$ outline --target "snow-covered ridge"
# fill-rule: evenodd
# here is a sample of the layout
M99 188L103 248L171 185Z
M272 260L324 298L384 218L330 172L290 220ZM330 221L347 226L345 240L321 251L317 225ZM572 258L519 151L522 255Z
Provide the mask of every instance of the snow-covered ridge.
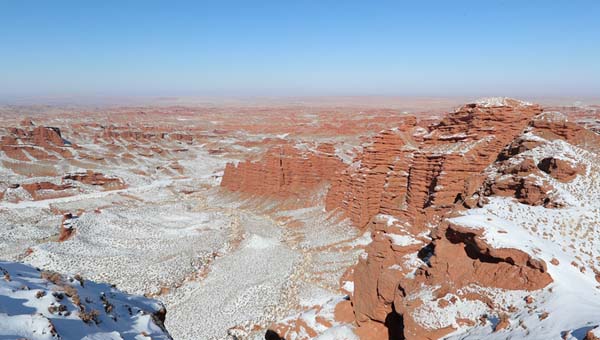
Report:
M164 307L160 303L144 297L125 294L107 284L100 284L77 277L65 277L53 272L45 272L24 264L11 262L0 262L0 339L24 338L34 340L61 339L142 339L149 337L153 339L172 339L161 324L164 317Z
M532 106L533 104L529 102L519 100L507 97L488 97L484 98L480 98L473 103L483 107L494 107L515 106Z
M567 122L568 120L567 116L564 114L560 112L554 111L546 111L535 117L534 119L538 121L557 122Z
M583 339L587 331L600 329L600 291L598 269L600 265L600 234L597 227L600 220L600 188L597 184L600 172L598 155L582 149L563 140L546 140L529 132L524 135L527 139L539 141L541 145L513 157L516 162L531 158L536 165L542 158L553 157L584 166L586 171L569 182L561 182L544 173L538 174L553 187L553 193L564 202L563 208L549 208L524 204L508 197L489 197L489 202L482 207L465 211L461 216L450 218L450 222L468 228L481 230L483 240L494 248L512 248L521 250L538 259L542 259L547 265L547 270L555 282L542 290L529 293L534 301L525 308L515 308L516 312L509 316L506 329L492 334L491 329L481 326L470 328L467 333L457 331L447 339L505 339L509 338L548 339ZM561 114L550 112L542 119L560 118ZM514 301L505 303L519 307Z

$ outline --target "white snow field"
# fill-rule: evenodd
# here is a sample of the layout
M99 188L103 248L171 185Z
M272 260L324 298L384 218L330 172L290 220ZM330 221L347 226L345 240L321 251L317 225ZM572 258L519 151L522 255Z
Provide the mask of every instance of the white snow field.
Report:
M28 265L12 262L0 262L0 339L29 339L34 340L67 339L109 339L114 340L143 339L149 337L156 339L171 339L154 314L164 308L159 302L140 296L128 295L108 285L71 277L60 277L52 273L46 273Z
M511 294L503 293L504 304L516 306L519 312L510 315L510 327L494 334L489 326L477 326L468 330L460 329L448 339L583 339L588 331L599 326L600 306L600 283L596 278L600 264L600 249L597 245L600 240L600 160L596 154L569 144L561 140L546 141L536 136L532 136L545 143L531 150L522 153L515 157L514 162L530 157L536 163L546 157L555 157L585 166L586 171L567 183L561 182L542 172L535 176L550 183L554 189L550 194L556 200L564 203L565 207L548 209L542 206L533 206L522 204L511 198L491 197L488 203L481 208L467 210L463 216L451 218L450 222L470 228L483 230L483 238L494 248L515 248L526 252L535 258L543 259L548 266L548 271L554 281L547 287L537 292L515 292ZM532 304L524 304L523 297L529 295L534 298ZM493 173L495 169L491 167L489 172Z
M71 275L79 274L87 279L112 284L124 292L150 296L164 303L167 311L165 325L171 336L181 340L250 338L263 339L266 328L274 322L299 312L321 301L340 296L339 280L345 269L355 262L365 242L356 229L345 222L324 214L322 206L278 211L276 202L247 200L218 188L220 172L224 163L223 157L208 155L200 149L194 150L195 156L179 162L185 165L187 177L175 178L155 174L150 178L137 178L121 169L119 175L133 185L121 190L84 192L75 196L36 201L26 200L18 203L0 202L0 259L24 262L39 268ZM78 214L70 223L75 232L68 240L56 242L62 218L56 211ZM47 322L34 314L17 316L44 328ZM107 330L103 333L90 333L88 339L119 339ZM287 228L286 221L304 221L300 227ZM335 335L345 330L331 330ZM74 334L73 339L84 338Z

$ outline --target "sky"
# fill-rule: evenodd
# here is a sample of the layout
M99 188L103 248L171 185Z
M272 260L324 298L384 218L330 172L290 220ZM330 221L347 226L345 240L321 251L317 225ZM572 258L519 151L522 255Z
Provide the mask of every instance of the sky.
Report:
M517 96L600 96L600 1L529 0L509 1L295 1L289 0L257 1L60 1L0 0L0 97L21 96L97 95L150 96L323 96L346 95L443 96L507 95Z

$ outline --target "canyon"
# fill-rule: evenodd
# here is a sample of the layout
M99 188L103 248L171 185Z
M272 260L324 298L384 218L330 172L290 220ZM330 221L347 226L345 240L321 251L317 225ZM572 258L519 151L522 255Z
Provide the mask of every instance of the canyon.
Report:
M66 324L77 325L77 334L116 339L141 337L185 339L501 339L592 339L600 333L600 235L596 227L600 219L599 150L600 116L596 106L535 104L510 98L486 98L478 100L400 98L393 102L360 104L346 99L318 103L188 104L100 108L1 107L0 112L0 264L9 279L0 284L0 335L42 339L70 338ZM18 320L32 323L40 331L1 325ZM70 292L58 301L52 291ZM135 305L140 314L126 312ZM90 309L99 311L91 322Z
M470 338L461 333L470 328L490 329L486 337L527 336L531 334L553 336L569 334L570 330L548 330L548 322L528 322L515 315L520 312L518 294L522 301L534 301L531 295L562 285L552 274L560 276L571 268L552 269L560 263L553 253L531 241L534 252L488 241L488 222L494 225L496 212L492 210L484 221L472 224L468 214L487 208L491 200L506 199L524 206L566 211L571 207L594 205L590 197L573 188L564 189L564 185L585 174L597 179L594 161L600 141L600 136L570 121L561 113L544 111L541 106L506 98L492 98L464 105L449 113L438 122L425 127L414 117L406 117L400 124L373 136L349 165L339 167L335 175L315 176L323 168L334 162L316 151L311 155L288 153L268 153L262 160L226 167L222 186L251 195L289 195L288 188L303 188L310 191L314 182L330 183L325 199L326 211L339 211L358 228L370 232L372 240L357 262L343 277L342 287L351 283L350 299L339 302L332 313L317 308L316 315L323 313L321 325L310 323L303 315L284 324L274 326L274 338L297 339L312 338L335 323L350 325L361 338L435 339L454 335ZM563 265L578 268L583 280L598 280L597 255L588 254L586 262L579 264L587 248L578 248L571 242L573 250L566 253L579 260ZM561 318L558 311L551 314L540 304L535 306L540 320ZM337 319L337 307L354 316ZM553 143L568 148L567 152L552 152ZM588 230L594 230L595 217L582 226ZM535 236L547 239L549 235L532 228ZM597 288L588 287L590 295L598 296ZM508 224L500 233L511 235ZM589 153L583 162L578 152ZM250 176L259 179L253 184L247 182ZM595 318L590 315L588 321L578 321L593 324ZM293 164L297 166L292 170L281 164ZM511 295L513 304L508 304L506 295ZM301 182L310 177L311 186ZM514 214L514 220L528 217ZM543 148L547 157L539 159ZM574 229L562 234L573 235Z

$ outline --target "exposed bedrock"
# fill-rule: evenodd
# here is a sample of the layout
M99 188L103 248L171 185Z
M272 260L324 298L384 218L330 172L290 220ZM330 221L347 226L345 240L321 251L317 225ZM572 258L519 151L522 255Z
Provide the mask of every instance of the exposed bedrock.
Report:
M292 194L300 188L311 187L324 180L331 183L326 199L326 209L341 211L360 228L369 228L373 240L351 273L354 288L351 298L358 334L364 333L364 329L380 329L381 325L407 339L437 339L454 330L451 325L474 325L477 319L461 319L439 327L424 324L418 317L417 309L433 300L420 294L429 289L441 308L450 303L442 298L448 294L468 294L462 299L479 301L493 309L493 302L486 294L464 293L464 287L475 285L494 289L535 291L547 286L553 280L547 271L545 262L521 250L509 248L496 249L483 238L483 230L471 229L448 223L445 218L464 210L484 205L488 196L509 196L526 205L542 205L549 208L559 207L553 196L552 178L564 182L571 180L586 170L557 158L534 159L531 154L521 155L557 138L593 150L600 144L598 135L559 118L556 114L543 113L540 106L507 99L499 101L479 102L462 106L437 123L424 128L414 118L407 118L400 126L379 132L347 168L340 163L313 161L323 154L315 153L298 156L298 151L288 151L283 148L272 150L260 161L227 166L222 185L228 189L256 194ZM323 168L314 164L326 164L337 171L319 171ZM416 256L420 261L410 260Z
M133 128L128 126L117 126L111 125L109 126L97 126L101 131L97 137L110 140L120 139L131 142L143 142L167 140L172 140L190 144L194 142L195 136L191 134L183 132L171 131L167 128L161 129L154 127L137 127Z
M429 263L416 269L411 274L405 267L397 265L404 262L403 256L415 252L410 248L394 249L392 240L386 236L385 227L376 225L372 241L367 250L368 256L360 259L354 270L354 294L352 300L357 321L360 325L374 321L387 324L392 312L398 315L397 320L402 320L403 333L406 339L435 339L453 330L452 328L436 329L428 329L414 319L414 310L424 303L417 294L426 287L434 288L434 298L439 301L448 293L454 293L461 288L470 284L512 290L537 290L546 286L553 281L546 269L546 264L517 249L495 249L487 244L481 237L482 230L469 229L446 223L438 228L432 233L433 241L425 246L421 245L422 249L419 253ZM485 296L474 295L469 298L489 302Z
M330 144L321 144L313 151L300 150L292 145L286 144L269 149L260 161L246 161L235 165L229 162L226 166L221 186L230 190L259 195L272 195L286 197L297 196L317 187L334 178L338 170L343 168L343 163L335 154L334 146Z
M580 166L574 166L568 162L564 160L559 159L552 157L548 157L543 159L538 163L537 167L542 171L548 174L554 178L560 181L564 182L568 182L575 178L579 174L585 170Z
M51 182L43 181L41 182L27 183L19 185L30 195L33 200L41 200L50 198L70 196L74 193L68 190L74 187L70 184L56 184Z
M487 179L482 189L482 195L487 196L494 196L513 197L521 203L534 206L542 205L546 207L557 207L558 205L553 199L551 195L553 187L546 181L536 176L529 176L537 171L537 168L531 160L528 159L516 165L506 168L501 168L498 174Z
M427 208L442 209L448 208L460 201L472 205L476 203L468 201L479 188L485 179L482 171L497 158L499 153L527 127L531 118L543 111L538 105L528 105L512 100L504 106L493 107L477 104L468 104L449 114L437 124L432 125L426 130L408 122L400 127L382 133L374 138L373 144L361 155L357 166L347 168L333 184L327 196L326 209L342 209L359 226L365 226L376 213L399 215L417 222Z
M32 128L31 130L17 127L7 129L7 135L4 135L0 141L0 149L10 158L22 161L30 161L30 157L40 160L57 160L55 153L65 158L73 158L72 154L66 147L72 144L63 138L60 129L56 127L49 127L37 126L39 127L27 126Z
M80 182L85 184L97 186L101 186L105 189L119 189L127 187L122 179L117 177L110 177L105 175L101 173L89 170L85 172L68 174L63 177L63 180L70 180Z
M569 121L565 115L557 112L545 112L532 119L529 125L537 135L549 140L560 139L567 141L571 144L576 145L584 149L595 152L600 152L600 136L599 134L580 125Z

